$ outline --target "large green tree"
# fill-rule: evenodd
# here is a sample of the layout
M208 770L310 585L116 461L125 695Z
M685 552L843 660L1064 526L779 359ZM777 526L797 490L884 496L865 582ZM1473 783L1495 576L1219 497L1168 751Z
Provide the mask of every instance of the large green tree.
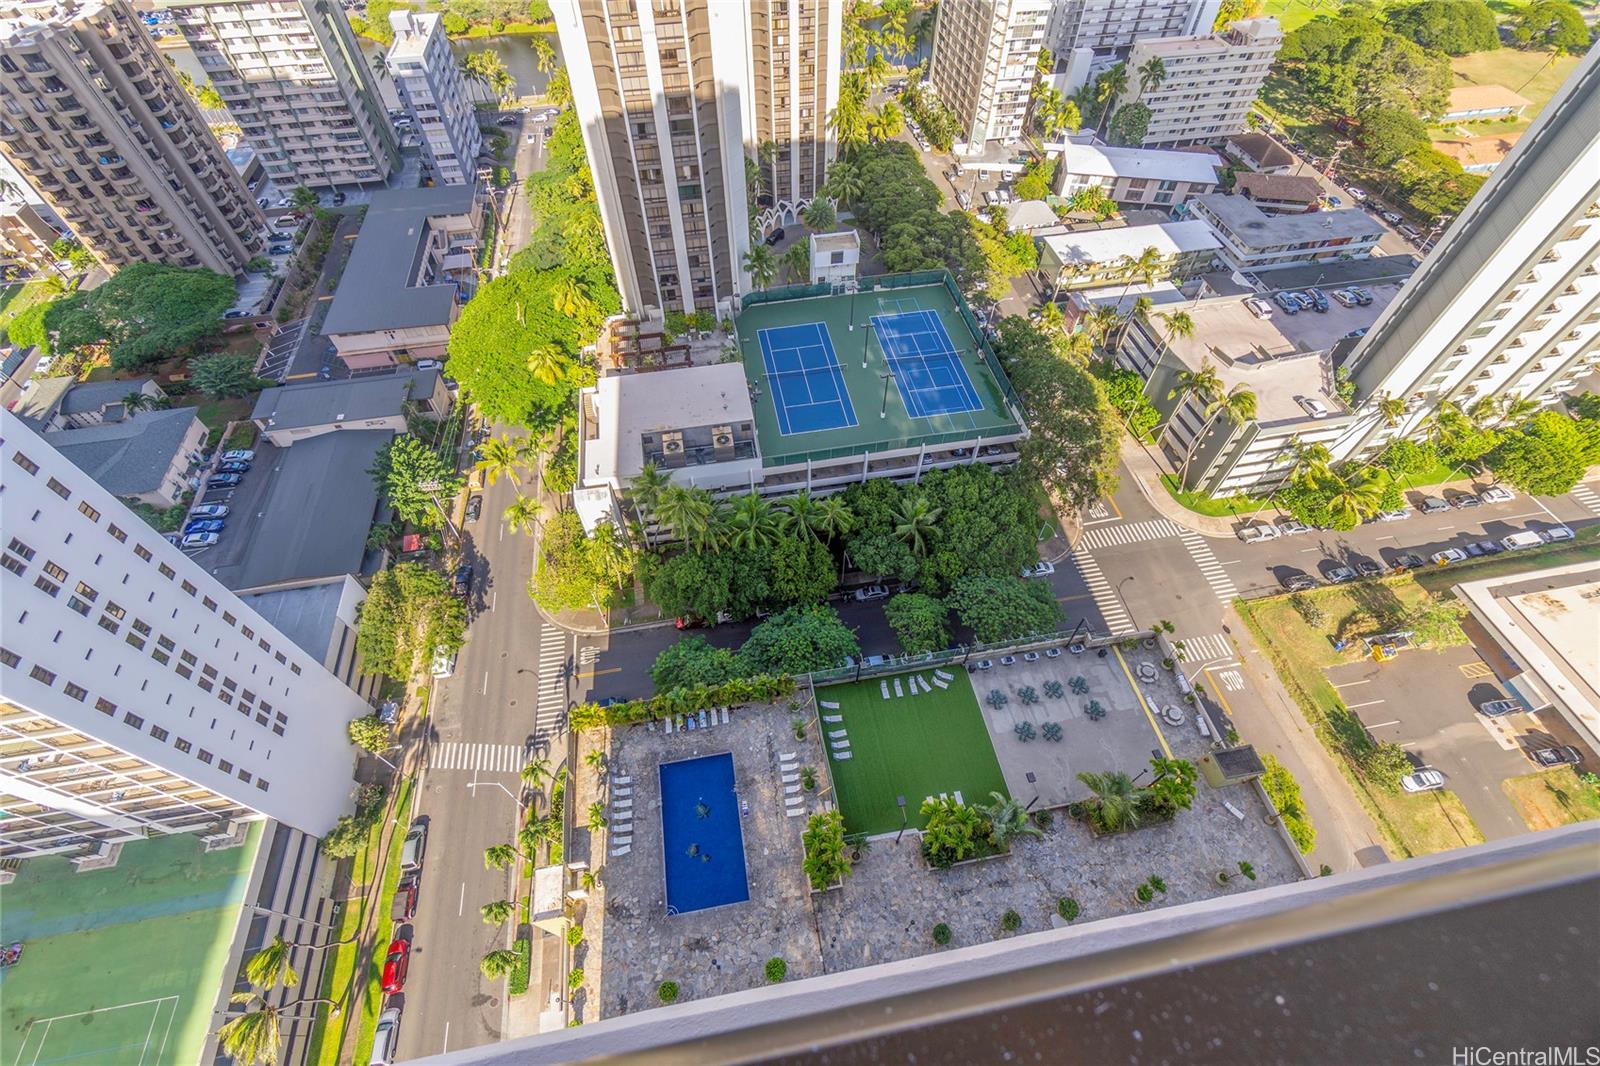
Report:
M1456 56L1497 49L1500 43L1495 13L1481 0L1424 0L1392 10L1388 16L1388 26L1397 33L1426 49Z
M755 627L739 654L749 673L775 675L803 673L840 666L846 658L860 655L859 644L854 632L845 626L834 609L824 605L807 605L794 607L774 615Z
M222 315L236 298L236 288L232 278L206 269L189 269L150 263L139 263L120 269L110 280L91 290L78 292L53 303L44 318L45 329L56 335L55 350L62 351L105 345L115 368L134 369L175 355L218 328Z
M417 526L435 527L443 522L439 509L460 491L463 481L450 462L418 438L405 434L396 437L378 457L369 472L400 518Z
M949 608L937 598L919 593L900 593L890 598L884 605L885 618L899 641L904 652L914 654L945 649L950 644L947 624Z
M701 635L690 635L668 646L658 654L651 668L651 676L657 692L663 692L700 685L716 685L745 675L745 664L734 651L713 646Z
M574 511L562 511L543 526L535 569L530 585L530 594L539 605L549 611L602 608L612 592L631 581L637 561L637 551L607 522L599 523L592 534L585 533L581 520Z
M989 576L973 575L957 581L947 600L962 622L973 630L978 642L990 643L1054 631L1060 616L1059 606L1047 582L1026 580L1013 576Z
M254 358L248 355L215 355L195 360L190 364L191 384L196 390L214 397L241 397L259 389L263 383L254 374Z
M1485 459L1497 475L1520 490L1532 495L1559 496L1571 491L1581 478L1589 465L1600 461L1600 422L1587 419L1575 419L1559 411L1547 410L1534 415L1520 430L1505 434Z
M1591 41L1589 30L1577 8L1564 0L1535 0L1519 10L1512 21L1512 38L1521 47L1558 49L1577 54L1586 53Z
M359 611L357 646L370 669L404 680L439 648L451 653L461 647L465 639L466 609L461 599L453 595L446 575L421 563L403 562L376 574Z
M1426 125L1408 109L1396 107L1375 107L1362 113L1359 137L1368 160L1378 166L1388 166L1416 149L1429 143Z
M1152 114L1148 106L1136 102L1123 105L1117 109L1112 118L1109 129L1109 143L1115 145L1140 146L1146 136Z

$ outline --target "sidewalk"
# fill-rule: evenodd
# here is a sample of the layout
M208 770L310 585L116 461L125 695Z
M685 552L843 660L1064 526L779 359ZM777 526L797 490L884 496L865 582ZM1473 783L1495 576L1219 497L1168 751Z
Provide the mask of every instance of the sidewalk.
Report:
M1235 529L1239 519L1207 516L1190 510L1175 500L1161 480L1162 471L1155 457L1146 446L1125 433L1122 438L1121 457L1128 476L1146 499L1159 513L1180 526L1205 535L1232 539L1236 536Z

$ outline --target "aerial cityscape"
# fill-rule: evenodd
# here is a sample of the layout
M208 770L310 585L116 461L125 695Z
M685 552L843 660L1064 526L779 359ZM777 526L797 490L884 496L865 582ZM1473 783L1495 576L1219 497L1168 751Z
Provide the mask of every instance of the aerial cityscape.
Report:
M1600 1063L1600 46L1600 2L1529 0L0 0L0 1066L291 1066L657 1062Z

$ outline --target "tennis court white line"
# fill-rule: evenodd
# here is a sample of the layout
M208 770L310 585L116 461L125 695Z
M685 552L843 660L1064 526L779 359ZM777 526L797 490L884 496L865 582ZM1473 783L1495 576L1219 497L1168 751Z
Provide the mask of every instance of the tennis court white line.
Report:
M855 427L859 425L839 361L822 323L806 323L760 330L757 335L780 434L787 436L827 429ZM844 420L837 425L807 429L797 429L791 414L804 408L826 406L833 405ZM816 400L806 374L826 373L836 392L834 399ZM804 329L809 326L812 339L807 343L778 345L771 337L776 332ZM782 383L783 377L799 375L807 393L807 401L792 401ZM819 366L809 366L803 353L814 348L826 362ZM779 371L777 367L779 354L792 357L798 364L794 369Z

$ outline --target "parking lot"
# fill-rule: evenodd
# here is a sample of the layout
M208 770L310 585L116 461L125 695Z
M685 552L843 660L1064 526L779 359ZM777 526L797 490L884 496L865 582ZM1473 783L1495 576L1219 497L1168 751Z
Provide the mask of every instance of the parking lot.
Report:
M1439 770L1445 776L1445 787L1457 793L1486 838L1492 840L1529 831L1501 787L1501 781L1539 769L1525 751L1568 743L1561 730L1545 721L1550 715L1513 714L1490 718L1477 713L1477 707L1509 695L1471 646L1432 651L1408 650L1381 664L1368 659L1327 669L1327 676L1350 711L1360 718L1376 741L1400 744L1418 765Z
M269 473L281 451L262 440L254 447L255 454L250 471L244 474L241 483L233 488L203 489L196 494L195 504L222 504L229 508L226 524L215 546L187 551L197 563L213 573L237 561L242 555L248 542L250 519L261 511L271 478Z

